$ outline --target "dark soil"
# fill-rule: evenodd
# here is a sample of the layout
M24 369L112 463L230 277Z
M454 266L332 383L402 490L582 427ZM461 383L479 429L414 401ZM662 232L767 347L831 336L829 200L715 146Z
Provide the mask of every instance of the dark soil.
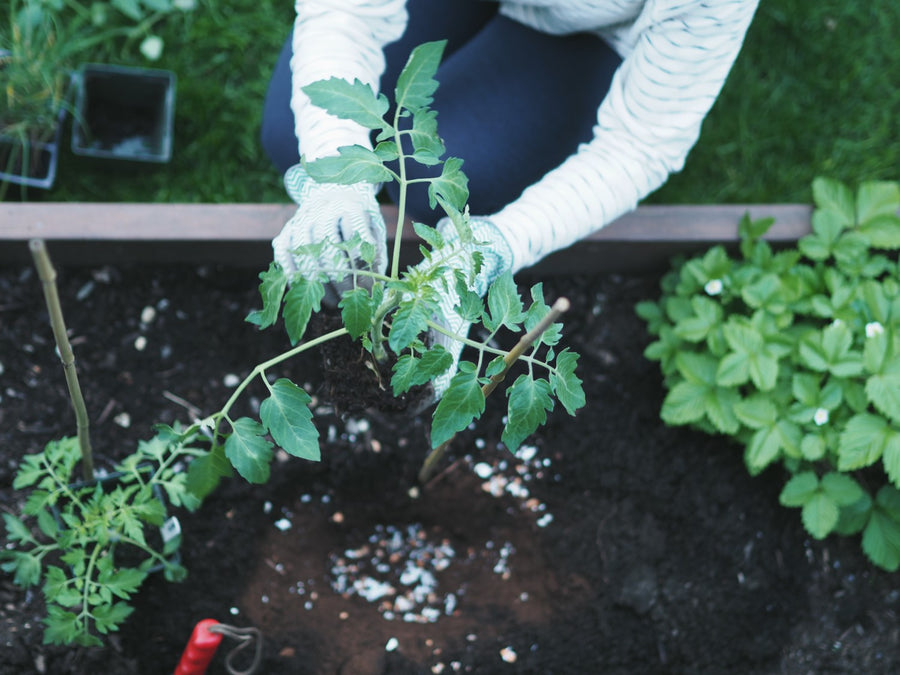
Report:
M206 618L260 629L265 638L261 673L815 673L900 673L900 578L872 568L854 540L809 541L796 513L778 506L781 476L775 471L751 479L743 467L741 450L726 440L663 425L657 416L664 393L656 366L641 357L649 337L632 310L636 300L657 296L656 278L544 279L549 299L566 294L574 305L567 319L566 343L580 353L588 404L574 420L559 409L516 458L499 444L503 395L492 396L483 419L459 437L440 477L416 496L415 477L426 450L428 416L370 410L337 416L321 393L321 365L315 357L292 364L283 372L318 393L315 418L323 440L322 463L279 458L270 483L254 487L237 478L223 484L196 514L178 513L186 539L182 553L190 578L179 586L151 577L136 598L136 611L106 649L67 649L42 645L40 592L23 591L0 575L0 673L171 673L196 621ZM61 293L92 420L95 446L101 463L123 455L157 423L217 411L230 392L225 375L240 374L288 345L279 331L258 332L242 318L257 305L255 270L164 268L61 269ZM0 271L0 509L15 513L24 497L10 487L18 460L75 429L35 275L25 268ZM397 591L370 602L351 588L366 574ZM406 575L432 573L438 585L416 598ZM226 638L209 673L225 673L225 655L236 643ZM155 307L154 321L141 324L142 309Z

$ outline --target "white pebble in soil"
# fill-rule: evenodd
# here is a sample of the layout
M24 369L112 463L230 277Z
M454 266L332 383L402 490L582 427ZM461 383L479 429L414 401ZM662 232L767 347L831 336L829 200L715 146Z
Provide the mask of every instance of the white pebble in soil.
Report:
M357 596L371 603L378 603L378 610L385 619L392 620L398 617L409 623L434 623L442 616L454 614L462 589L454 589L441 593L440 576L457 554L447 539L432 536L419 524L412 524L405 527L379 525L362 545L331 555L330 582L333 591L346 596Z
M156 309L152 306L146 306L141 313L140 319L142 324L146 325L152 323L155 319L157 314Z

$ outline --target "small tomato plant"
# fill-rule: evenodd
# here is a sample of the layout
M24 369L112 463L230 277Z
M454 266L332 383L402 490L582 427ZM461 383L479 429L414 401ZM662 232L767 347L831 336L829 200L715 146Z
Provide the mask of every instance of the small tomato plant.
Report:
M482 414L486 395L510 366L510 353L490 344L502 330L530 334L529 347L514 354L526 367L507 390L509 412L502 436L511 451L540 426L557 401L571 414L584 404L583 388L575 372L578 355L567 349L557 350L562 330L544 299L540 283L531 289L531 302L527 310L508 272L491 285L486 300L468 288L483 259L468 223L468 185L459 158L441 159L445 148L437 132L437 113L429 108L438 83L433 79L446 43L434 42L417 46L397 81L393 117L386 119L390 104L383 94L376 95L368 85L335 78L310 84L303 89L313 103L340 118L355 121L376 134L376 147L346 146L337 155L303 163L308 174L318 182L346 183L399 181L398 226L388 274L353 266L321 269L314 276L290 275L274 262L260 277L261 307L246 319L264 330L281 320L294 347L256 366L238 386L223 408L200 423L210 431L210 454L191 463L189 485L203 495L234 467L248 482L266 482L275 443L292 455L311 460L320 460L319 438L308 407L312 397L286 377L270 382L269 371L279 363L332 339L347 336L359 341L375 361L383 362L389 352L395 356L390 385L395 397L444 373L452 364L451 353L428 338L435 331L465 344L476 356L463 360L433 414L430 443L437 449ZM464 246L451 246L435 228L414 222L415 231L423 241L421 263L403 272L399 260L407 189L412 182L426 182L432 207L440 207L451 220ZM460 297L458 310L464 318L483 327L488 335L483 341L452 333L440 321L439 292L452 285ZM324 335L303 341L312 314L321 311L326 284L336 281L345 286L338 304L342 326ZM268 392L256 420L249 417L232 418L230 411L241 393L259 377ZM294 253L321 261L327 246L359 253L370 266L376 252L356 237L343 243L323 242L298 248ZM407 179L406 165L410 160L435 168L433 178Z
M42 452L25 457L12 486L17 489L32 488L23 508L24 519L9 513L3 515L8 537L15 548L0 552L0 569L13 574L15 583L26 588L41 584L46 606L44 642L54 644L73 643L88 646L103 644L97 635L115 631L133 610L127 602L151 572L162 571L167 580L180 581L187 575L176 554L180 544L180 529L176 519L167 517L163 493L171 505L195 508L200 501L185 489L185 474L176 470L175 461L190 454L181 435L165 429L152 441L144 442L107 477L86 482L74 482L74 471L80 455L76 437L49 442Z
M855 194L845 184L821 178L813 182L812 232L799 240L796 247L775 252L762 238L774 221L744 219L739 226L741 259L731 258L723 246L715 246L702 256L678 261L662 280L660 301L638 303L637 310L656 339L646 348L645 357L659 362L667 390L660 415L667 424L691 426L732 437L743 446L746 466L753 476L778 463L789 475L779 500L784 506L800 508L804 528L815 538L862 533L862 549L875 564L893 572L900 567L900 273L896 258L884 252L900 250L900 184L893 182L864 182Z
M47 308L76 418L77 436L49 442L41 453L24 456L12 486L16 489L32 488L20 515L2 514L10 546L0 552L0 569L14 575L14 583L26 588L41 584L47 608L44 641L53 644L74 643L87 646L102 644L98 635L115 631L132 610L127 602L151 571L163 571L166 578L178 582L187 574L176 558L180 542L180 527L176 518L167 518L165 496L171 505L196 509L200 500L186 489L186 476L177 463L197 452L188 445L193 436L160 426L154 440L143 442L108 475L96 477L89 434L89 421L56 288L56 274L42 240L32 240L30 246L43 287ZM83 480L76 481L74 473L80 461Z

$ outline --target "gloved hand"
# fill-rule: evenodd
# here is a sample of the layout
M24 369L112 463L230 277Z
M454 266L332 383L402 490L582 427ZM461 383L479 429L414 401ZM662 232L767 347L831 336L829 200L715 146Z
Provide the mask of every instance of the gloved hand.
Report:
M469 222L474 238L480 245L468 245L469 249L475 248L483 254L483 265L470 286L471 290L483 297L494 280L513 267L512 251L505 237L489 219L481 217L471 217ZM442 314L435 319L450 331L463 337L467 336L471 324L456 311L460 301L452 276L449 272L446 287L440 294L439 306ZM463 347L462 343L436 331L431 331L432 344L441 344L451 355L453 360L450 368L431 382L433 389L433 402L439 400L446 391L453 377L457 372L460 355ZM443 218L436 227L448 246L461 248L467 246L461 242L455 226L449 218ZM468 269L460 268L468 278L472 270L470 257L466 256L464 260L468 261Z
M321 271L325 271L336 287L326 298L336 302L340 290L350 285L346 277L353 269L360 269L364 266L357 248L348 252L327 244L346 242L358 234L361 241L375 246L375 256L371 270L384 274L387 262L386 226L376 199L376 186L369 183L346 185L315 182L298 163L285 173L284 181L288 194L298 206L297 211L273 240L274 259L289 275L300 274L306 277L314 276ZM327 243L318 257L294 252L298 246L316 244L321 242Z

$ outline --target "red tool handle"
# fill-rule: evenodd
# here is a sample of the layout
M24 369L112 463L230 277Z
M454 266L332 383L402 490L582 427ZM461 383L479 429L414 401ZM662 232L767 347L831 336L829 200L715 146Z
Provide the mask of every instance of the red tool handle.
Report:
M204 619L196 624L175 671L174 675L204 675L217 649L223 638L223 633L208 630L211 626L218 625L218 622L212 619Z

